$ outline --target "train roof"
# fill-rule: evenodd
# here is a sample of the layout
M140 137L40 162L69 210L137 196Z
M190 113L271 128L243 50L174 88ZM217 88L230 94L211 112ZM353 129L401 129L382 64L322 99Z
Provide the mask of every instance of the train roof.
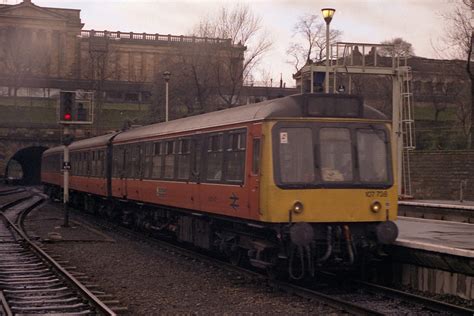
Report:
M81 140L72 143L69 147L70 150L75 150L83 148L89 148L102 147L106 146L110 139L120 132L115 132L99 136ZM57 153L62 153L64 150L64 146L63 145L55 147L46 150L42 155L47 155Z
M360 104L361 115L357 118L362 118L380 120L388 120L385 115L372 107L364 105L361 98L347 95L317 94L299 94L290 96L232 108L165 122L158 123L137 128L121 133L115 137L114 142L126 142L130 140L177 133L194 130L242 123L272 119L298 117L307 116L307 105L309 101L315 99L322 100L330 98L333 100L357 100Z
M116 142L126 142L136 139L141 139L160 135L164 135L200 129L258 121L273 119L309 116L308 115L308 105L312 100L324 101L320 103L329 104L331 107L338 106L337 100L356 100L360 106L360 113L356 116L339 116L342 117L352 117L379 120L387 120L386 115L371 107L363 104L362 98L348 95L318 94L299 94L285 97L237 107L179 119L166 122L157 123L132 129L124 132L116 132L74 142L70 146L70 150L75 150L83 148L103 147L112 139ZM63 151L63 146L58 146L45 151L44 155ZM309 115L310 117L333 117L328 115L317 115Z
M107 134L91 138L81 140L74 142L69 146L70 150L75 150L83 148L87 148L102 147L107 146L107 143L116 135L120 133L121 132L113 132Z
M50 148L44 151L42 155L45 156L47 156L51 154L59 153L63 152L64 148L64 146L62 145L60 146L58 146Z

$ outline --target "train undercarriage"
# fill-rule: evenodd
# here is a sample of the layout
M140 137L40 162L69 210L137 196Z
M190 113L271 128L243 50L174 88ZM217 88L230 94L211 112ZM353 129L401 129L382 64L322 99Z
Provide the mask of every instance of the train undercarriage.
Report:
M384 256L383 245L394 241L398 233L396 225L390 221L378 223L303 223L305 222L275 224L241 221L185 210L145 204L126 200L108 199L82 192L72 191L70 202L72 207L105 217L114 222L154 235L166 237L202 249L220 254L236 265L245 264L274 273L283 274L292 279L301 279L311 277L319 270L355 271ZM44 189L50 197L61 200L60 188L49 186Z

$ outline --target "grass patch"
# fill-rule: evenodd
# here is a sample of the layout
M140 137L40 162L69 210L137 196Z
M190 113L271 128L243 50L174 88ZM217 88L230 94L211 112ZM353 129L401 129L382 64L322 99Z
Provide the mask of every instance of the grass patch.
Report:
M415 119L416 120L434 120L435 118L435 111L433 107L415 107L414 111ZM457 119L456 113L456 109L450 107L439 113L438 117L438 121L456 121Z
M37 124L57 124L57 112L56 107L44 107L36 106L32 107L20 106L10 106L0 105L0 123ZM117 110L104 107L99 115L100 125L106 128L122 128L125 121L139 122L142 121L150 115L147 109L141 110L131 110L123 109Z
M4 106L0 106L0 122L15 123L51 123L56 122L56 109L49 107L26 107Z

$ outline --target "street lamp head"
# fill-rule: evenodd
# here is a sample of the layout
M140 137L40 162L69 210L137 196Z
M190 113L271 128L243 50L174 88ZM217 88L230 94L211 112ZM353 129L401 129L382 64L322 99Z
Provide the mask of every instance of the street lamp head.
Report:
M320 11L322 11L323 17L327 24L329 24L331 21L333 17L336 10L332 8L324 8Z
M165 71L163 74L163 78L165 81L169 81L171 76L171 73L169 71Z

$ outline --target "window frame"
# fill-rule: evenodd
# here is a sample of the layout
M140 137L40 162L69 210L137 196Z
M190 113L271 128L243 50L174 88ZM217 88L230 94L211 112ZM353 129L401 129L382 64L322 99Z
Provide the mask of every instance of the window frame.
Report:
M203 160L204 162L204 176L201 182L212 183L225 183L223 171L224 171L224 143L225 143L224 139L225 131L220 131L216 132L209 133L204 135L205 139L204 146L205 149L204 154L205 156ZM209 166L209 153L218 153L221 155L220 162L220 170L221 174L220 179L216 179L208 178ZM217 137L216 149L214 146L212 137Z
M176 155L177 145L177 139L166 139L162 141L166 144L165 145L163 157L163 171L161 179L169 181L174 181L176 178L176 159L177 153ZM167 177L166 174L167 170L166 166L167 160L168 157L172 157L173 164L171 177Z
M175 176L177 181L184 181L188 182L191 178L191 167L192 169L191 160L192 154L191 149L192 137L185 137L177 139L177 148L175 156L175 160L176 166L175 165L176 172ZM187 177L180 177L181 162L183 158L187 159L188 168L188 172Z
M394 185L393 168L393 158L390 143L391 140L390 133L384 123L352 122L348 123L342 122L323 122L319 121L303 122L280 122L275 123L272 129L272 140L273 178L277 187L284 189L303 189L326 188L338 188L342 189L349 188L388 189ZM307 184L288 184L281 181L279 149L279 133L281 128L296 128L294 127L307 128L311 128L313 132L313 151L315 171L315 181ZM321 165L319 136L321 128L346 128L350 130L350 136L352 143L351 149L353 160L353 181L347 182L324 182L321 178ZM357 145L356 134L358 129L369 129L381 131L385 134L385 147L387 155L387 163L388 178L387 182L380 182L376 183L372 182L361 182L359 176L360 171L357 160Z
M223 176L222 179L223 183L236 184L240 185L243 184L245 180L246 168L246 159L248 143L248 137L246 129L235 129L227 132L224 136L224 148L222 172ZM242 155L241 161L240 161L242 170L241 179L229 179L229 175L228 172L230 156L233 153L238 153ZM236 139L235 149L234 146L234 140Z

